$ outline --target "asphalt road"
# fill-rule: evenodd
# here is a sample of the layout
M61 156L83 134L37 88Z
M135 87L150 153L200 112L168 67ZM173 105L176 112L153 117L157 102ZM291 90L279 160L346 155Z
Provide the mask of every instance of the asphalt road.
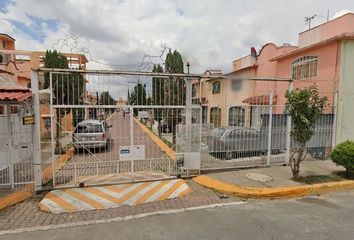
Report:
M78 177L78 181L82 181L87 183L91 180L84 180L96 175L106 176L115 175L118 168L121 173L131 173L130 161L122 161L119 157L119 150L120 146L129 146L131 143L131 134L130 130L131 122L131 114L127 114L124 118L122 112L114 112L107 121L108 125L113 125L109 130L111 135L112 143L107 149L93 149L82 151L75 153L71 160L64 167L60 166L60 170L56 173L56 184L70 186L75 184L74 176ZM168 160L163 156L165 155L159 147L151 139L133 119L133 145L145 145L145 159L136 161L134 163L134 171L139 172L150 171L150 168L155 168L159 175L156 177L163 177L166 173L160 170L169 166ZM127 181L127 176L117 176L117 179L113 180L111 178L107 181L112 182L123 182ZM141 180L155 178L155 177L148 174L147 176L143 175L138 178ZM107 182L105 180L99 181L102 182Z
M8 240L25 239L29 240L46 239L152 239L156 240L163 239L204 239L288 239L309 239L313 240L320 239L329 239L352 240L354 235L354 191L349 192L333 193L320 196L286 200L265 200L251 201L242 205L191 211L166 215L161 215L126 221L77 227L0 236L0 240Z

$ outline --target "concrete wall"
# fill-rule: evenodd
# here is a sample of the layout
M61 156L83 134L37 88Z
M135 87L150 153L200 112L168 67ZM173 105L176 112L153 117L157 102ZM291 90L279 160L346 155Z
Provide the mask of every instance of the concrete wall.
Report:
M341 75L341 80L339 86L338 116L337 125L336 143L342 142L348 139L354 140L354 113L353 109L354 103L354 40L346 40L341 43L341 62L342 62L340 71Z

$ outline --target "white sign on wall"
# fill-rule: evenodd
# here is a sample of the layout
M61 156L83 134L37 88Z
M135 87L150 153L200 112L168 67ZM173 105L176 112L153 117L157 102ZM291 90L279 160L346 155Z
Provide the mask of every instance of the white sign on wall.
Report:
M145 145L135 145L131 146L120 146L119 151L119 159L122 160L144 160L145 158Z

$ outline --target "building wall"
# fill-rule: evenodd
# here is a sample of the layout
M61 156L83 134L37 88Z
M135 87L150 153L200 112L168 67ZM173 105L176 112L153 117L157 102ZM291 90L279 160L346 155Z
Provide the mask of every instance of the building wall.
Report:
M338 117L336 131L336 143L339 143L349 139L350 140L354 140L354 113L353 109L354 103L354 40L344 40L341 45L341 60L342 64L340 70L341 76L341 80L339 86L338 112Z
M344 34L342 33L354 32L354 15L353 13L349 13L342 16L320 25L316 27L309 30L303 32L299 34L299 41L298 43L299 47L304 47L333 37L339 35Z
M339 77L339 73L338 69L340 64L340 56L339 45L337 42L333 42L333 43L313 49L309 49L300 53L299 53L287 58L279 60L277 64L277 77L291 77L291 70L292 62L300 57L305 56L318 56L317 77L302 79L294 81L294 88L303 88L315 84L318 86L320 92L324 95L328 97L330 104L333 104L333 98L334 94L338 89ZM277 92L284 92L288 88L287 84L278 83L275 90ZM277 104L284 105L286 101L284 95L279 94Z

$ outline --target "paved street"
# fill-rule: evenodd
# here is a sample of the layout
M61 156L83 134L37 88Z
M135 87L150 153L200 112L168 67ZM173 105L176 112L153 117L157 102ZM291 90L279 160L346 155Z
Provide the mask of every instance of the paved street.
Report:
M291 239L306 239L317 240L334 239L349 240L353 239L354 233L353 223L354 215L354 191L347 192L333 193L320 196L286 200L265 200L253 201L240 205L189 211L173 214L153 216L132 220L52 230L8 235L0 237L3 240L9 239L13 240L20 239L96 239L100 238L109 239L203 239Z
M124 119L122 112L114 112L107 122L112 126L109 130L111 134L112 142L108 149L91 149L87 151L76 153L70 161L57 172L56 184L63 185L73 185L75 180L73 179L76 175L76 182L82 182L94 184L105 183L126 182L131 180L131 161L123 161L119 159L119 146L126 146L131 144L130 127L130 119L131 115L126 115ZM142 180L167 177L169 164L168 159L161 150L141 128L134 120L133 122L133 141L134 145L144 145L146 159L134 161L135 180Z

